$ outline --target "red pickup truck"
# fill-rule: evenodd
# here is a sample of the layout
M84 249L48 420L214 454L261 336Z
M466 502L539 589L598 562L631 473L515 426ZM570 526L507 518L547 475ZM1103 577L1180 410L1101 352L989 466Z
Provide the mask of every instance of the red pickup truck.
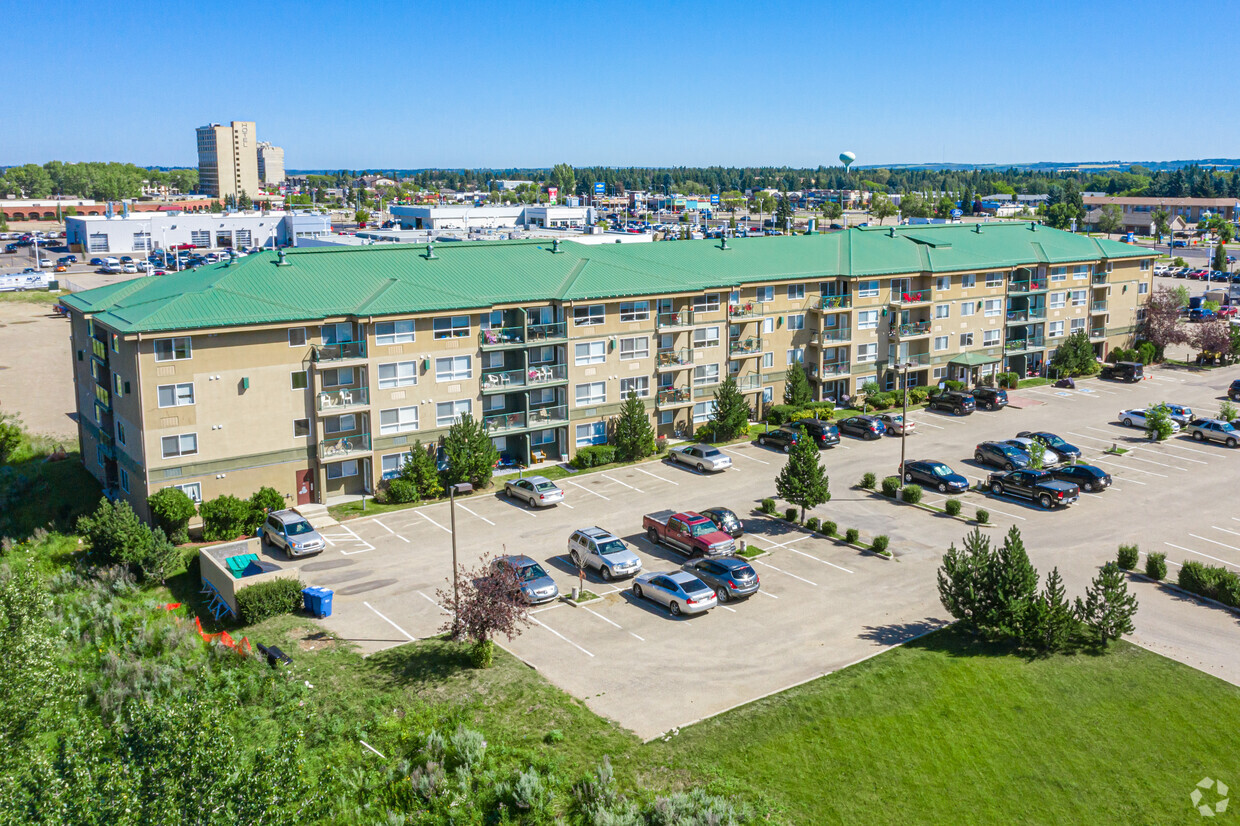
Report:
M643 526L650 541L657 545L661 543L688 556L725 556L734 553L737 543L729 534L722 531L708 518L694 512L677 512L666 510L644 515Z

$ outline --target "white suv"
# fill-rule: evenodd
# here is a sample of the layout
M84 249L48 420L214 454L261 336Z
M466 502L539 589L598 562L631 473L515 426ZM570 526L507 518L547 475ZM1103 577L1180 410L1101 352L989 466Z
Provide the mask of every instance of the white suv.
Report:
M261 540L264 544L282 547L290 557L306 556L321 553L325 547L325 540L302 515L290 509L269 513L260 529Z
M642 565L640 558L627 547L624 542L613 534L598 527L575 530L568 539L569 556L575 566L596 569L604 580L609 581L614 578L634 576L641 571Z

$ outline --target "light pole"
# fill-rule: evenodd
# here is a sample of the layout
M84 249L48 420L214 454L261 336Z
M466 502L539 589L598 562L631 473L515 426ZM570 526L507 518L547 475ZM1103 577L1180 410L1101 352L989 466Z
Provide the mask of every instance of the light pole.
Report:
M459 582L457 556L457 543L455 525L455 494L460 493L467 493L472 492L473 488L472 484L465 482L449 486L450 500L450 518L453 573L452 577L453 587L453 638L459 635Z
M904 363L901 372L902 379L903 403L901 422L901 459L899 468L900 478L900 484L903 488L904 480L904 466L906 458L906 441L908 429L908 391L907 378L911 363Z

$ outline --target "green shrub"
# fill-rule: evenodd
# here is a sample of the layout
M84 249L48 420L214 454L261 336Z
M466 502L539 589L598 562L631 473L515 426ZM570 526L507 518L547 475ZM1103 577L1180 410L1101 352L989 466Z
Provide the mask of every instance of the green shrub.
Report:
M863 475L859 484L862 489L873 490L876 484L876 475L872 472L865 472Z
M889 476L882 479L881 486L883 495L891 498L895 498L900 487L901 481L898 476Z
M471 664L474 668L482 669L492 667L494 660L494 642L489 639L484 640L478 640L471 645L469 651L469 656Z
M153 531L151 545L146 556L138 561L143 580L149 583L156 582L162 584L176 571L182 566L182 557L181 550L169 539L161 528L157 528Z
M989 521L989 513L986 509L976 509L975 518L978 524L987 524Z
M836 537L838 528L835 522L828 520L823 520L820 526L820 531L825 535L831 537Z
M183 490L173 487L166 487L147 498L147 503L155 522L175 545L188 542L188 522L197 512L194 502Z
M854 544L858 541L859 535L859 531L854 528L848 528L845 533L845 539L847 543Z
M1240 607L1240 576L1224 567L1207 565L1193 561L1183 563L1178 576L1178 584L1183 588L1197 594L1214 599L1233 607Z
M904 487L901 492L903 501L910 504L919 504L922 498L923 491L920 486L913 484L909 484Z
M776 504L774 498L763 498L760 509L764 514L773 515L776 513Z
M204 502L200 506L199 511L203 521L203 538L209 542L233 540L248 533L248 529L252 519L253 510L249 502L241 500L234 496L225 494L213 500Z
M960 500L956 499L948 499L945 503L945 510L947 514L954 517L960 515L962 508L962 504Z
M870 549L875 552L882 554L888 553L889 537L885 535L879 535L874 537L870 544Z
M1120 545L1118 550L1117 559L1118 567L1124 570L1132 570L1137 567L1139 560L1139 547L1135 544L1129 545Z
M770 406L767 413L767 422L772 425L781 425L791 420L791 416L801 409L798 405L782 404Z
M999 387L1006 389L1016 389L1019 384L1019 377L1017 373L1013 372L1001 372L998 377Z
M601 466L613 462L615 458L615 447L611 445L594 445L579 449L570 463L575 469L584 469Z
M393 504L403 504L418 501L418 494L417 485L412 481L399 477L388 480L386 487L386 501Z
M945 380L944 385L945 389L958 391L965 389L965 383L957 380Z
M805 527L812 532L817 532L820 524L818 517L811 517L806 518Z
M798 511L796 507L788 507L785 511L784 515L784 519L789 522L795 522L796 520Z
M543 739L545 744L552 745L564 742L565 736L561 729L552 729L546 733Z
M929 396L929 388L919 386L917 387L910 388L909 393L909 400L911 404L920 404L926 402Z
M1144 341L1139 344L1137 349L1140 361L1146 365L1150 364L1155 360L1157 353L1157 349L1155 344L1149 341Z
M93 513L80 517L77 523L77 530L86 538L95 562L107 564L137 564L148 556L153 542L153 534L134 512L126 501L109 502L106 498L100 501L99 505Z
M302 585L298 580L285 578L268 581L238 590L236 596L239 618L245 624L256 624L272 617L297 611L302 605Z
M1166 576L1167 570L1165 553L1157 552L1147 554L1145 570L1146 575L1155 580L1162 581Z
M811 402L804 406L809 410L815 413L818 418L829 419L836 407L835 402L825 401Z
M285 497L272 487L264 486L250 496L249 502L252 507L262 513L281 510L285 505Z

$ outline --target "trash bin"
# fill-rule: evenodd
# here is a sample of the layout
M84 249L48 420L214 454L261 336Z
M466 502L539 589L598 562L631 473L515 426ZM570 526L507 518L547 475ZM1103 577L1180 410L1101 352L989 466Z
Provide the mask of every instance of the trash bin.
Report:
M313 616L319 616L322 608L322 602L321 589L314 587L307 587L302 590L305 611Z
M319 605L320 612L318 615L321 619L330 616L332 612L332 600L334 593L332 590L325 588L318 588L320 598Z

